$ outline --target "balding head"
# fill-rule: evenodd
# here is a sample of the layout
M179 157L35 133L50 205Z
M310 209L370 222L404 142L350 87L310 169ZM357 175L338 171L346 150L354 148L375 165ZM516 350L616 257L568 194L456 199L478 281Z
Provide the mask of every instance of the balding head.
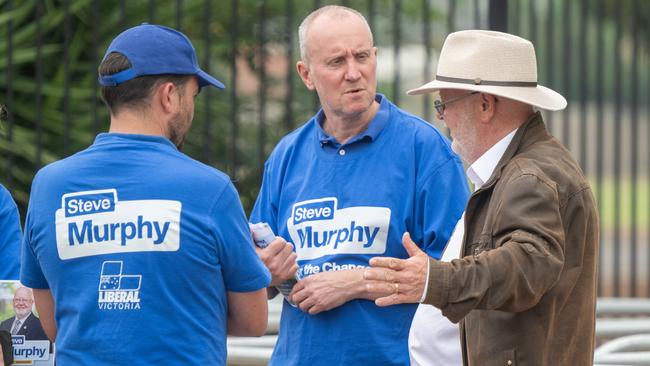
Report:
M32 308L34 301L32 290L28 288L24 287L20 287L14 292L13 304L15 312L17 317L22 319L31 313Z
M319 18L336 19L347 17L356 17L362 20L367 28L371 41L373 37L371 30L364 16L359 12L353 9L347 7L336 5L328 5L315 10L306 17L299 26L298 34L299 38L300 56L303 61L308 61L309 50L308 47L309 35L312 24Z

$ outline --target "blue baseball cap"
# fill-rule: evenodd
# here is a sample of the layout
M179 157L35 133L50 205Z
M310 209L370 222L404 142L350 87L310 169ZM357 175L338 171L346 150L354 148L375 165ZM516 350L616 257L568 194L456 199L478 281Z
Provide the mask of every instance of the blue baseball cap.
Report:
M104 59L110 54L114 52L122 54L129 60L131 67L127 69L111 75L99 75L99 83L103 86L116 86L139 76L167 74L184 75L196 75L200 87L211 85L221 89L225 88L223 83L200 69L197 62L196 52L189 39L179 31L163 26L144 23L138 26L128 29L120 34L112 41L104 55Z

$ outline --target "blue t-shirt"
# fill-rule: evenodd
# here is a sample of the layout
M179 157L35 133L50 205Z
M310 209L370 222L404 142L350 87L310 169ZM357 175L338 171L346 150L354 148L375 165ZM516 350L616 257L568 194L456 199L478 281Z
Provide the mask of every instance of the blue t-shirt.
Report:
M432 257L439 258L465 205L469 193L461 161L451 150L448 141L434 128L422 120L399 109L379 94L380 108L366 130L342 146L320 128L324 117L322 110L304 125L281 140L266 163L262 187L251 216L251 222L268 222L276 233L293 242L298 258L299 278L325 271L364 268L373 256L408 257L400 239L406 230ZM407 339L416 304L405 304L382 308L367 300L353 300L337 308L315 315L310 315L284 302L279 336L270 365L409 365Z
M10 194L4 186L0 185L0 280L18 280L19 276L20 250L21 237L20 220L17 207Z
M57 326L57 366L77 365L224 365L226 360L227 291L240 292L256 291L269 285L271 276L254 251L246 218L236 191L226 175L179 152L169 140L162 137L112 133L100 134L88 149L41 169L33 182L25 229L22 260L21 281L31 288L49 288L53 293Z

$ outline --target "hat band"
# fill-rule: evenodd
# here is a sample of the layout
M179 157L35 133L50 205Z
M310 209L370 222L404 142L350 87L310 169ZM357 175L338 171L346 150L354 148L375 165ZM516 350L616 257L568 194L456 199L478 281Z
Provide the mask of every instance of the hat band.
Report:
M108 87L109 86L116 86L127 81L131 80L137 76L135 71L133 67L126 69L117 73L110 75L100 75L98 79L100 85Z
M456 83L460 83L478 85L501 86L527 87L536 87L538 82L516 81L498 81L482 80L481 78L469 79L449 77L444 76L436 75L435 79L440 81Z

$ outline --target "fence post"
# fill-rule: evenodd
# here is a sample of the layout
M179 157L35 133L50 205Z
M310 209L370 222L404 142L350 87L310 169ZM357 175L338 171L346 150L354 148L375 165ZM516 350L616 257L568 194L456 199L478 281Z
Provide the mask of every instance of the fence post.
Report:
M489 0L489 29L492 30L506 32L508 31L508 0Z

